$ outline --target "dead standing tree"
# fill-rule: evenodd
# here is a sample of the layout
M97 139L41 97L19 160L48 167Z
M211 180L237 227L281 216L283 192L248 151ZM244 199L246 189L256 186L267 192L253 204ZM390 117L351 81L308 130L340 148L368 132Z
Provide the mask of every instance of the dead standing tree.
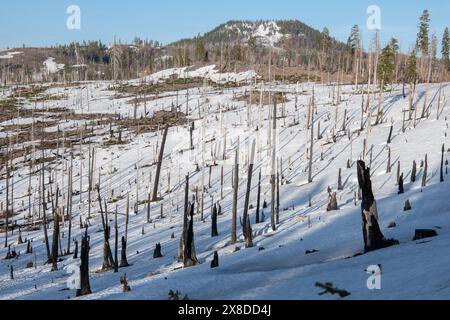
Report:
M76 296L78 297L91 294L91 291L89 279L89 255L90 245L89 247L90 238L88 235L88 230L86 227L85 234L82 238L81 247L81 251L80 258L81 256L80 275L80 286L76 292Z
M194 232L193 228L194 220L194 209L195 203L191 203L189 209L189 215L190 217L189 224L184 237L185 241L184 242L184 251L183 264L185 268L194 266L198 264L198 260L196 256L196 254L194 242Z
M251 186L252 180L256 146L256 142L254 139L252 146L249 166L248 171L247 183L247 187L245 201L243 217L243 232L245 240L246 246L248 248L253 247L252 234L251 224L250 219L248 213L250 197Z
M110 234L110 227L108 223L108 218L107 209L105 206L105 211L103 210L102 201L100 193L100 188L97 184L98 199L100 210L102 222L104 237L103 258L102 271L109 270L115 267L115 263L109 242Z
M370 168L366 168L365 162L361 161L358 161L357 166L357 171L359 186L362 191L362 202L361 206L363 226L363 234L365 246L365 252L368 252L398 244L398 241L394 240L395 239L386 240L379 227L378 218L377 205L373 193L371 179Z
M166 126L164 130L161 147L159 153L158 161L157 165L156 176L155 176L153 192L152 201L157 201L158 197L158 191L159 181L161 169L164 153L165 145L168 133L168 126Z

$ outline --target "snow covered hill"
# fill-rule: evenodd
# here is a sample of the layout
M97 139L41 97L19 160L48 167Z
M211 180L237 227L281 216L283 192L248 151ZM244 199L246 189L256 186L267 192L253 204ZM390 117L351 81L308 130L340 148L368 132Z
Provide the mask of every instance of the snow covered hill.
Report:
M103 232L96 191L91 194L92 219L88 220L88 144L73 147L73 192L83 190L73 198L72 238L81 243L80 219L89 223L90 247L90 283L93 294L79 299L167 299L169 290L177 290L191 299L340 299L339 296L322 295L315 282L329 283L351 293L346 299L447 299L450 295L449 255L450 235L450 203L447 198L450 187L450 175L444 174L444 182L440 182L441 148L445 145L445 161L448 156L449 84L418 85L415 101L417 120L403 121L408 104L399 85L385 93L383 124L371 125L366 152L363 156L363 143L368 131L369 114L375 114L378 106L376 96L370 104L370 112L362 118L366 129L360 133L362 95L351 86L342 86L340 103L334 105L334 85L306 84L248 84L236 88L204 87L158 94L143 102L132 103L129 97L115 96L108 82L90 82L78 86L49 88L45 93L67 97L38 103L36 111L48 112L38 117L48 133L62 130L69 131L91 125L97 134L89 138L95 150L94 184L100 184L102 199L116 199L108 204L108 218L114 231L114 213L117 209L120 238L125 232L126 194L130 197L130 216L127 247L129 267L114 271L101 272L103 257ZM9 234L8 243L20 256L5 261L8 249L0 246L0 299L75 299L75 290L68 288L72 273L81 262L70 255L61 257L57 271L52 272L46 258L43 230L31 227L39 212L39 172L29 177L29 166L18 157L13 175L15 220L19 225L31 223L21 229L21 237L32 241L33 254L26 254L27 243L18 244L18 228ZM171 111L175 106L189 111L189 119L194 122L193 142L194 150L190 151L189 124L174 126L169 129L162 167L160 189L162 200L151 204L151 224L147 220L147 205L142 202L153 187L156 160L162 137L161 132L136 133L130 129L123 132L124 144L104 145L111 127L86 118L87 114L120 114L125 117L148 110L150 116L161 110ZM399 240L399 245L361 255L364 249L360 201L354 198L358 188L356 161L363 157L370 164L381 229L386 237ZM256 157L251 188L249 213L254 235L254 248L245 248L238 218L238 244L230 245L234 151L239 148L239 174L238 217L243 213L250 149L254 140L256 144ZM190 174L190 196L203 194L203 222L196 202L194 228L195 244L199 265L185 269L177 260L180 237L182 233L184 202L184 179ZM277 153L280 176L280 220L276 231L272 231L270 220L271 195L269 138L272 134L270 113L272 109L267 92L281 96L277 109ZM307 106L314 92L317 109L314 118L313 182L308 184L308 150L310 133L307 129ZM62 196L68 192L67 174L69 158L56 158L49 164L53 169L52 188L60 188ZM255 223L258 174L262 171L262 200L267 202L264 222ZM381 265L381 290L367 289L367 267ZM218 218L218 237L211 237L211 211L215 203L220 203L223 212ZM80 117L49 122L54 108L67 108ZM327 212L328 187L337 192L339 211ZM61 252L74 243L68 237L68 220L61 224ZM437 230L437 237L413 241L416 228ZM0 134L11 129L10 125L27 124L27 116L0 124ZM405 194L398 194L397 174L398 162L405 181ZM125 274L132 291L124 293L118 279ZM424 168L419 165L428 156L426 187L422 187ZM211 270L210 263L216 250L219 256L220 267ZM67 146L59 145L50 153L69 155ZM153 252L157 243L161 244L163 258L153 259ZM418 166L416 182L410 182L413 160ZM343 190L337 191L339 168L342 172ZM2 202L5 196L6 181L3 177L0 184ZM423 105L430 107L428 117L420 118ZM29 186L32 197L32 218L29 217ZM389 148L391 152L391 172L387 174ZM408 199L413 209L405 212L403 207ZM29 102L23 106L30 111L35 103ZM163 71L160 77L152 76L156 82L165 77ZM393 130L391 142L387 143L392 124ZM50 222L48 231L51 240L53 226ZM4 241L5 233L0 233L0 241ZM109 241L114 245L114 235Z

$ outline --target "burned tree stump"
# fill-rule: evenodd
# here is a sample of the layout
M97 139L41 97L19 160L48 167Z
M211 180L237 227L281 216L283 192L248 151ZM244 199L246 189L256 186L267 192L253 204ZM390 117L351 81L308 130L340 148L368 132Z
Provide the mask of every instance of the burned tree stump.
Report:
M31 245L31 241L29 240L28 239L27 245L26 254L30 254L33 253L33 249Z
M184 240L184 257L183 264L185 268L194 266L198 264L198 260L196 256L194 240L194 232L193 228L194 218L194 203L190 204L189 214L190 218L189 223Z
M154 251L153 258L155 259L160 258L164 257L163 256L161 252L161 244L159 243L157 243L155 248Z
M91 294L92 292L90 287L89 276L89 255L90 245L89 247L90 238L87 233L88 229L86 228L85 234L82 238L81 247L81 251L80 258L81 256L80 275L80 285L76 292L76 296L78 297Z
M212 261L211 262L211 268L215 268L219 267L219 258L218 253L216 250L214 253L214 257Z
M340 167L338 177L338 190L341 191L344 189L342 182L342 170Z
M427 229L418 229L416 230L415 231L415 236L413 239L413 241L415 241L427 238L439 236L435 230Z
M163 160L165 146L169 128L167 125L164 130L161 146L159 152L157 167L156 174L154 182L152 201L157 201L157 199L159 183L160 174Z
M123 287L123 292L126 293L124 292L129 292L131 291L131 287L129 286L126 278L126 274L124 274L124 275L120 277L120 283Z
M121 260L119 266L121 268L130 266L127 260L126 253L126 249L127 243L125 237L123 236L121 240L122 245L121 250Z
M338 210L337 197L337 196L336 192L329 192L329 198L327 208L327 212L334 211Z
M405 203L404 210L405 212L408 211L412 210L412 206L409 200L408 199Z
M417 165L416 161L413 161L413 165L411 173L411 181L412 183L416 182L417 170Z
M403 172L400 176L398 183L399 185L399 190L398 194L404 194L404 183Z
M217 223L217 215L218 217L217 205L214 205L212 215L212 224L211 233L211 237L216 237L218 236Z
M365 162L361 161L358 161L357 166L357 171L359 187L362 191L362 200L361 209L363 225L363 235L365 247L365 252L368 252L398 244L398 241L394 240L395 239L386 240L379 227L377 207L376 201L373 194L371 181L370 168L366 168Z

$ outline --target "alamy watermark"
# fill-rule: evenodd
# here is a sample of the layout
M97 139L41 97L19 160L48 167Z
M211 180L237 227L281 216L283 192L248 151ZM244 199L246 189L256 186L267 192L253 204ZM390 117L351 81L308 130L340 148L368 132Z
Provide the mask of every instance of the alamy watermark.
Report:
M367 268L366 272L370 275L368 279L367 280L367 288L370 290L381 290L381 282L382 274L381 267L377 265L372 265Z
M369 15L367 19L366 24L368 30L381 30L381 9L379 6L375 5L370 5L367 9L366 13Z
M67 15L69 15L69 16L66 21L66 25L68 30L80 30L81 28L81 8L77 5L70 5L66 10Z

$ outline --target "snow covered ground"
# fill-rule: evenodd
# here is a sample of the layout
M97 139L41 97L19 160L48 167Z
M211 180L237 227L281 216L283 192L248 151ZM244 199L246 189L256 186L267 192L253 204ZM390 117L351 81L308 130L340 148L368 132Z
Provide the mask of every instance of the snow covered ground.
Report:
M308 83L300 85L249 85L232 89L196 88L177 92L167 92L145 105L149 111L168 110L178 100L182 112L189 108L189 118L195 121L194 150L189 152L189 127L183 126L170 128L164 156L160 187L162 201L151 206L152 224L146 221L147 206L140 204L136 215L133 210L134 203L146 199L155 174L155 162L162 132L140 134L126 133L129 144L103 147L99 138L92 138L96 149L95 184L101 178L102 197L122 195L123 199L107 208L119 211L120 237L124 234L125 194L130 193L131 216L128 234L128 268L101 273L103 240L96 196L92 196L92 218L90 222L90 281L93 294L81 299L166 299L170 289L177 290L193 299L339 299L339 296L321 295L315 282L328 283L352 293L346 299L450 299L449 248L450 242L450 203L448 199L450 176L445 174L445 182L440 182L441 145L448 147L449 85L444 83L439 104L439 85L419 85L415 102L419 115L425 102L430 105L430 117L406 122L404 133L402 129L403 111L409 106L398 85L385 94L385 122L371 128L366 161L372 158L373 190L378 203L380 226L385 236L399 240L401 245L354 257L364 249L361 227L360 201L355 207L354 196L358 187L355 162L361 157L366 130L360 133L362 96L350 86L343 87L342 102L337 106L332 105L332 86ZM66 286L70 276L66 268L79 265L81 260L63 256L57 272L50 272L51 266L45 264L46 257L43 232L22 229L22 237L32 240L34 254L25 254L26 244L17 245L17 228L8 243L21 255L15 260L4 260L8 249L0 247L0 299L75 299L75 292ZM238 220L239 244L230 246L233 154L239 144L240 158L238 217L243 212L250 147L254 140L257 147L250 202L256 208L257 173L262 172L262 201L267 200L266 221L255 225L255 209L250 209L255 247L245 250L240 224ZM113 92L107 90L109 83L88 83L78 87L50 89L52 94L65 92L69 99L38 104L38 110L65 107L80 113L118 113L131 117L134 107L127 98L113 99ZM268 147L270 105L267 100L260 106L236 98L252 91L255 98L261 90L283 92L288 102L278 104L278 159L282 164L282 174L280 223L275 233L270 226L270 151ZM190 197L204 186L204 222L197 214L194 226L196 251L201 264L184 270L176 258L181 233L184 201L184 176L190 174ZM85 158L81 160L77 146L74 162L74 191L82 189L84 193L74 197L72 237L80 242L82 232L77 221L87 219L88 197L87 190L88 146L82 150ZM307 105L314 89L317 108L315 131L320 121L322 140L314 133L313 183L308 184L306 151L310 134L306 127ZM28 213L28 166L19 166L14 179L15 210L24 209L15 219L24 222ZM368 290L366 268L380 264L382 271L382 290ZM413 160L420 164L426 154L428 158L427 188L421 188L423 168L419 168L416 183L410 181ZM61 172L67 172L67 159L51 163L57 175L54 179L65 195L68 186ZM211 203L220 202L223 215L218 218L219 237L211 238ZM412 242L415 229L436 229L438 237ZM338 192L339 211L326 212L329 187ZM182 75L186 70L173 68L151 76L146 81L158 81L174 74ZM405 194L399 195L396 183L398 160L405 178ZM32 176L32 193L36 212L39 176ZM126 273L132 291L124 294L118 278ZM67 248L68 222L61 229L62 249ZM214 252L219 251L220 268L209 269ZM163 258L153 259L155 244L161 242ZM207 66L196 74L222 77ZM81 125L75 121L68 121L60 127L66 131ZM392 173L386 173L389 146L392 153ZM342 169L343 191L337 191L338 170ZM350 136L341 131L345 113ZM406 212L402 211L406 200L410 200L413 210ZM394 127L391 145L386 144L392 122ZM5 196L5 180L0 180L2 202ZM222 166L224 170L223 199L220 174ZM377 108L377 100L370 102L374 113ZM138 115L144 111L144 103L138 105ZM10 265L14 268L14 280L10 279ZM26 268L27 263L36 261L36 266ZM332 143L333 131L337 136L337 143ZM162 203L165 217L159 217ZM80 182L80 165L84 176ZM56 130L53 124L46 132ZM387 228L394 221L396 228ZM438 105L441 113L437 121ZM221 160L224 152L228 159ZM59 153L67 154L61 147Z

